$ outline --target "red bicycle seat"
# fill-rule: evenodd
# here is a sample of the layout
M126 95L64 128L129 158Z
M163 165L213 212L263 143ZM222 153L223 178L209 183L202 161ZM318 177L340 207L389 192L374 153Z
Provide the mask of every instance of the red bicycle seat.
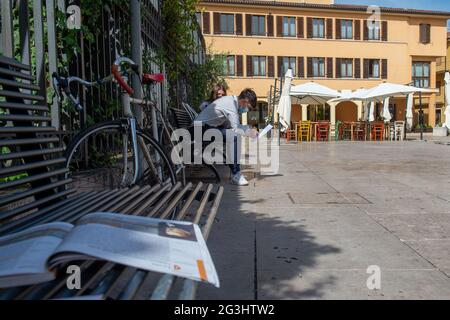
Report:
M164 75L165 74L143 74L143 79L142 79L144 84L154 83L153 82L159 83L163 82L165 78Z

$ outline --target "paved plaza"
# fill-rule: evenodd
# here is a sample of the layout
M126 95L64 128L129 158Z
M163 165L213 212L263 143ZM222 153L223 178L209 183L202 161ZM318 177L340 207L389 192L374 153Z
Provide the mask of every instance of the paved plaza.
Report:
M226 184L226 193L208 244L221 280L221 289L204 286L199 287L198 299L450 299L450 146L433 142L408 141L379 143L370 142L314 143L282 145L280 152L281 169L277 176L257 176L251 168L245 172L250 181L250 187L236 187ZM373 265L381 268L381 290L369 290L366 283L369 276L367 268Z

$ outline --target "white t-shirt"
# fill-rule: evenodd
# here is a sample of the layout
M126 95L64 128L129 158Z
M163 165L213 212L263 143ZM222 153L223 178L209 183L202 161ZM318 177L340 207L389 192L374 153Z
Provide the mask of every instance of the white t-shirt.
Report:
M240 121L239 112L238 97L234 96L226 96L216 100L210 104L199 115L194 121L203 123L212 127L220 128L231 129L237 134L241 135L245 135L245 133L250 127L241 125Z

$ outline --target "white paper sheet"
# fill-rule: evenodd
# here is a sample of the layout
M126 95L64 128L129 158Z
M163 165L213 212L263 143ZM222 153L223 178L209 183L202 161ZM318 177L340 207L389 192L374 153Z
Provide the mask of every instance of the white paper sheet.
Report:
M261 139L269 133L273 128L273 126L269 124L269 125L264 128L260 133L258 136L258 139Z

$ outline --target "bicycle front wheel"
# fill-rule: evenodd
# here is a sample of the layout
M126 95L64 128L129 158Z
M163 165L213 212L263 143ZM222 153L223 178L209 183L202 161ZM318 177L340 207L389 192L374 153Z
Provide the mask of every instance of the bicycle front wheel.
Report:
M141 131L137 130L137 135L141 142L138 146L139 153L133 149L130 132L122 122L120 120L100 123L84 130L74 137L66 152L66 163L73 186L78 190L85 191L90 191L128 187L132 185L135 175L134 157L138 156L140 165L137 184L142 185L150 185L170 183L174 185L176 181L172 163L155 140ZM145 147L147 152L141 149Z

